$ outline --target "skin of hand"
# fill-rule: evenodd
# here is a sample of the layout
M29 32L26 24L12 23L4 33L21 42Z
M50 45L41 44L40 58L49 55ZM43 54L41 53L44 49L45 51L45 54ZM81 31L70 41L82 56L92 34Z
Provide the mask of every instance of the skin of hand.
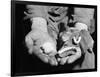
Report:
M40 17L36 18L35 18L31 20L35 23L32 24L32 30L26 35L25 40L27 48L28 46L28 51L31 55L33 53L34 54L41 60L46 63L49 63L51 65L57 65L58 64L56 60L55 55L57 53L56 48L56 42L51 38L46 30L46 21L42 18L38 18Z

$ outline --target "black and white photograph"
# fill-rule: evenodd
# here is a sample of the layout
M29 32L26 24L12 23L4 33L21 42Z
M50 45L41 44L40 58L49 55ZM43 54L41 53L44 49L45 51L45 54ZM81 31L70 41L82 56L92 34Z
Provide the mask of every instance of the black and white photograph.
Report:
M44 2L28 1L14 1L12 0L11 3L11 75L14 76L27 76L42 75L59 74L63 74L85 72L90 72L97 71L97 6L95 5L83 5L77 4L57 3Z

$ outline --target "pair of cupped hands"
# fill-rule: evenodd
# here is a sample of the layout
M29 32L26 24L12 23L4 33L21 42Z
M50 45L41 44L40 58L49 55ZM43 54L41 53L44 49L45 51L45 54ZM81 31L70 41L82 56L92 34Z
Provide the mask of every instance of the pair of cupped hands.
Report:
M41 60L45 63L47 63L53 66L63 65L67 63L70 64L74 62L79 58L81 57L81 49L77 46L73 46L69 44L71 44L70 40L69 42L70 36L72 34L69 33L65 34L65 37L63 34L62 39L64 42L65 42L61 48L59 48L61 49L57 51L57 47L55 41L47 35L46 37L46 34L41 37L40 39L44 38L46 38L37 42L35 40L34 42L34 46L33 44L33 40L31 39L32 37L31 38L27 36L27 40L26 41L28 45L29 51L29 52L34 54ZM76 43L80 40L79 38L77 39L78 41L75 40L75 38L73 38ZM34 35L33 35L33 31L32 34L32 35L31 34L30 32L29 35L29 36L35 36L34 37L36 36ZM35 42L36 42L37 45L35 46ZM37 46L38 45L40 44L40 46ZM37 33L36 37L37 35L38 35Z
M81 49L77 46L68 45L72 42L69 41L70 33L65 34L65 36L66 36L68 37L63 37L64 35L62 36L62 40L65 41L65 42L60 49L60 50L57 51L57 48L56 43L50 36L46 35L47 34L41 36L41 38L40 38L40 34L36 34L34 33L33 35L33 32L30 32L28 36L26 38L26 42L29 49L29 53L33 53L34 54L41 60L45 63L47 63L53 66L63 65L67 63L70 64L74 62L79 58L81 57ZM35 36L40 39L38 42L35 40L35 41L33 40ZM78 37L78 41L74 38L73 38L76 43L80 40L79 39ZM32 38L33 36L33 39Z
M71 39L71 35L73 35L69 32L65 33L67 32L63 33L61 37L63 42L64 42L61 48L57 51L57 47L55 42L51 39L51 41L48 40L47 42L43 42L45 43L41 45L43 46L40 47L40 51L42 52L39 58L43 61L43 62L48 63L51 65L55 66L59 65L63 65L67 63L68 64L74 63L75 61L81 57L81 50L79 46L78 45L79 41L80 43L81 37L72 37ZM72 39L75 43L75 45L72 45Z

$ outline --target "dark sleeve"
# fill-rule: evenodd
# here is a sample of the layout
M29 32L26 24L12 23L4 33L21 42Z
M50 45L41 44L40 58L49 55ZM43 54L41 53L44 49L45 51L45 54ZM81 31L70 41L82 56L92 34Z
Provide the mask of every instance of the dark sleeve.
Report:
M38 5L26 5L27 11L26 13L25 11L26 17L27 18L40 17L44 17L45 18L47 14L47 7L46 6Z
M88 29L91 29L89 28L94 29L94 25L95 27L94 22L94 9L92 8L74 8L74 14L75 12L74 19L75 22L80 22L86 24L88 27ZM91 31L93 32L92 29Z

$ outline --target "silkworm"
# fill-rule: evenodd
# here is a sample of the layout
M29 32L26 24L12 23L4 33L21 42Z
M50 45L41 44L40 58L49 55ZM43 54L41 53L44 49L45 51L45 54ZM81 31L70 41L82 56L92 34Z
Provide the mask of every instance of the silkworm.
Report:
M77 49L74 47L67 47L65 48L64 48L58 51L58 54L60 54L64 52L65 51L67 51L71 49Z
M81 35L78 39L78 41L74 36L73 39L76 44L78 44L81 40Z

